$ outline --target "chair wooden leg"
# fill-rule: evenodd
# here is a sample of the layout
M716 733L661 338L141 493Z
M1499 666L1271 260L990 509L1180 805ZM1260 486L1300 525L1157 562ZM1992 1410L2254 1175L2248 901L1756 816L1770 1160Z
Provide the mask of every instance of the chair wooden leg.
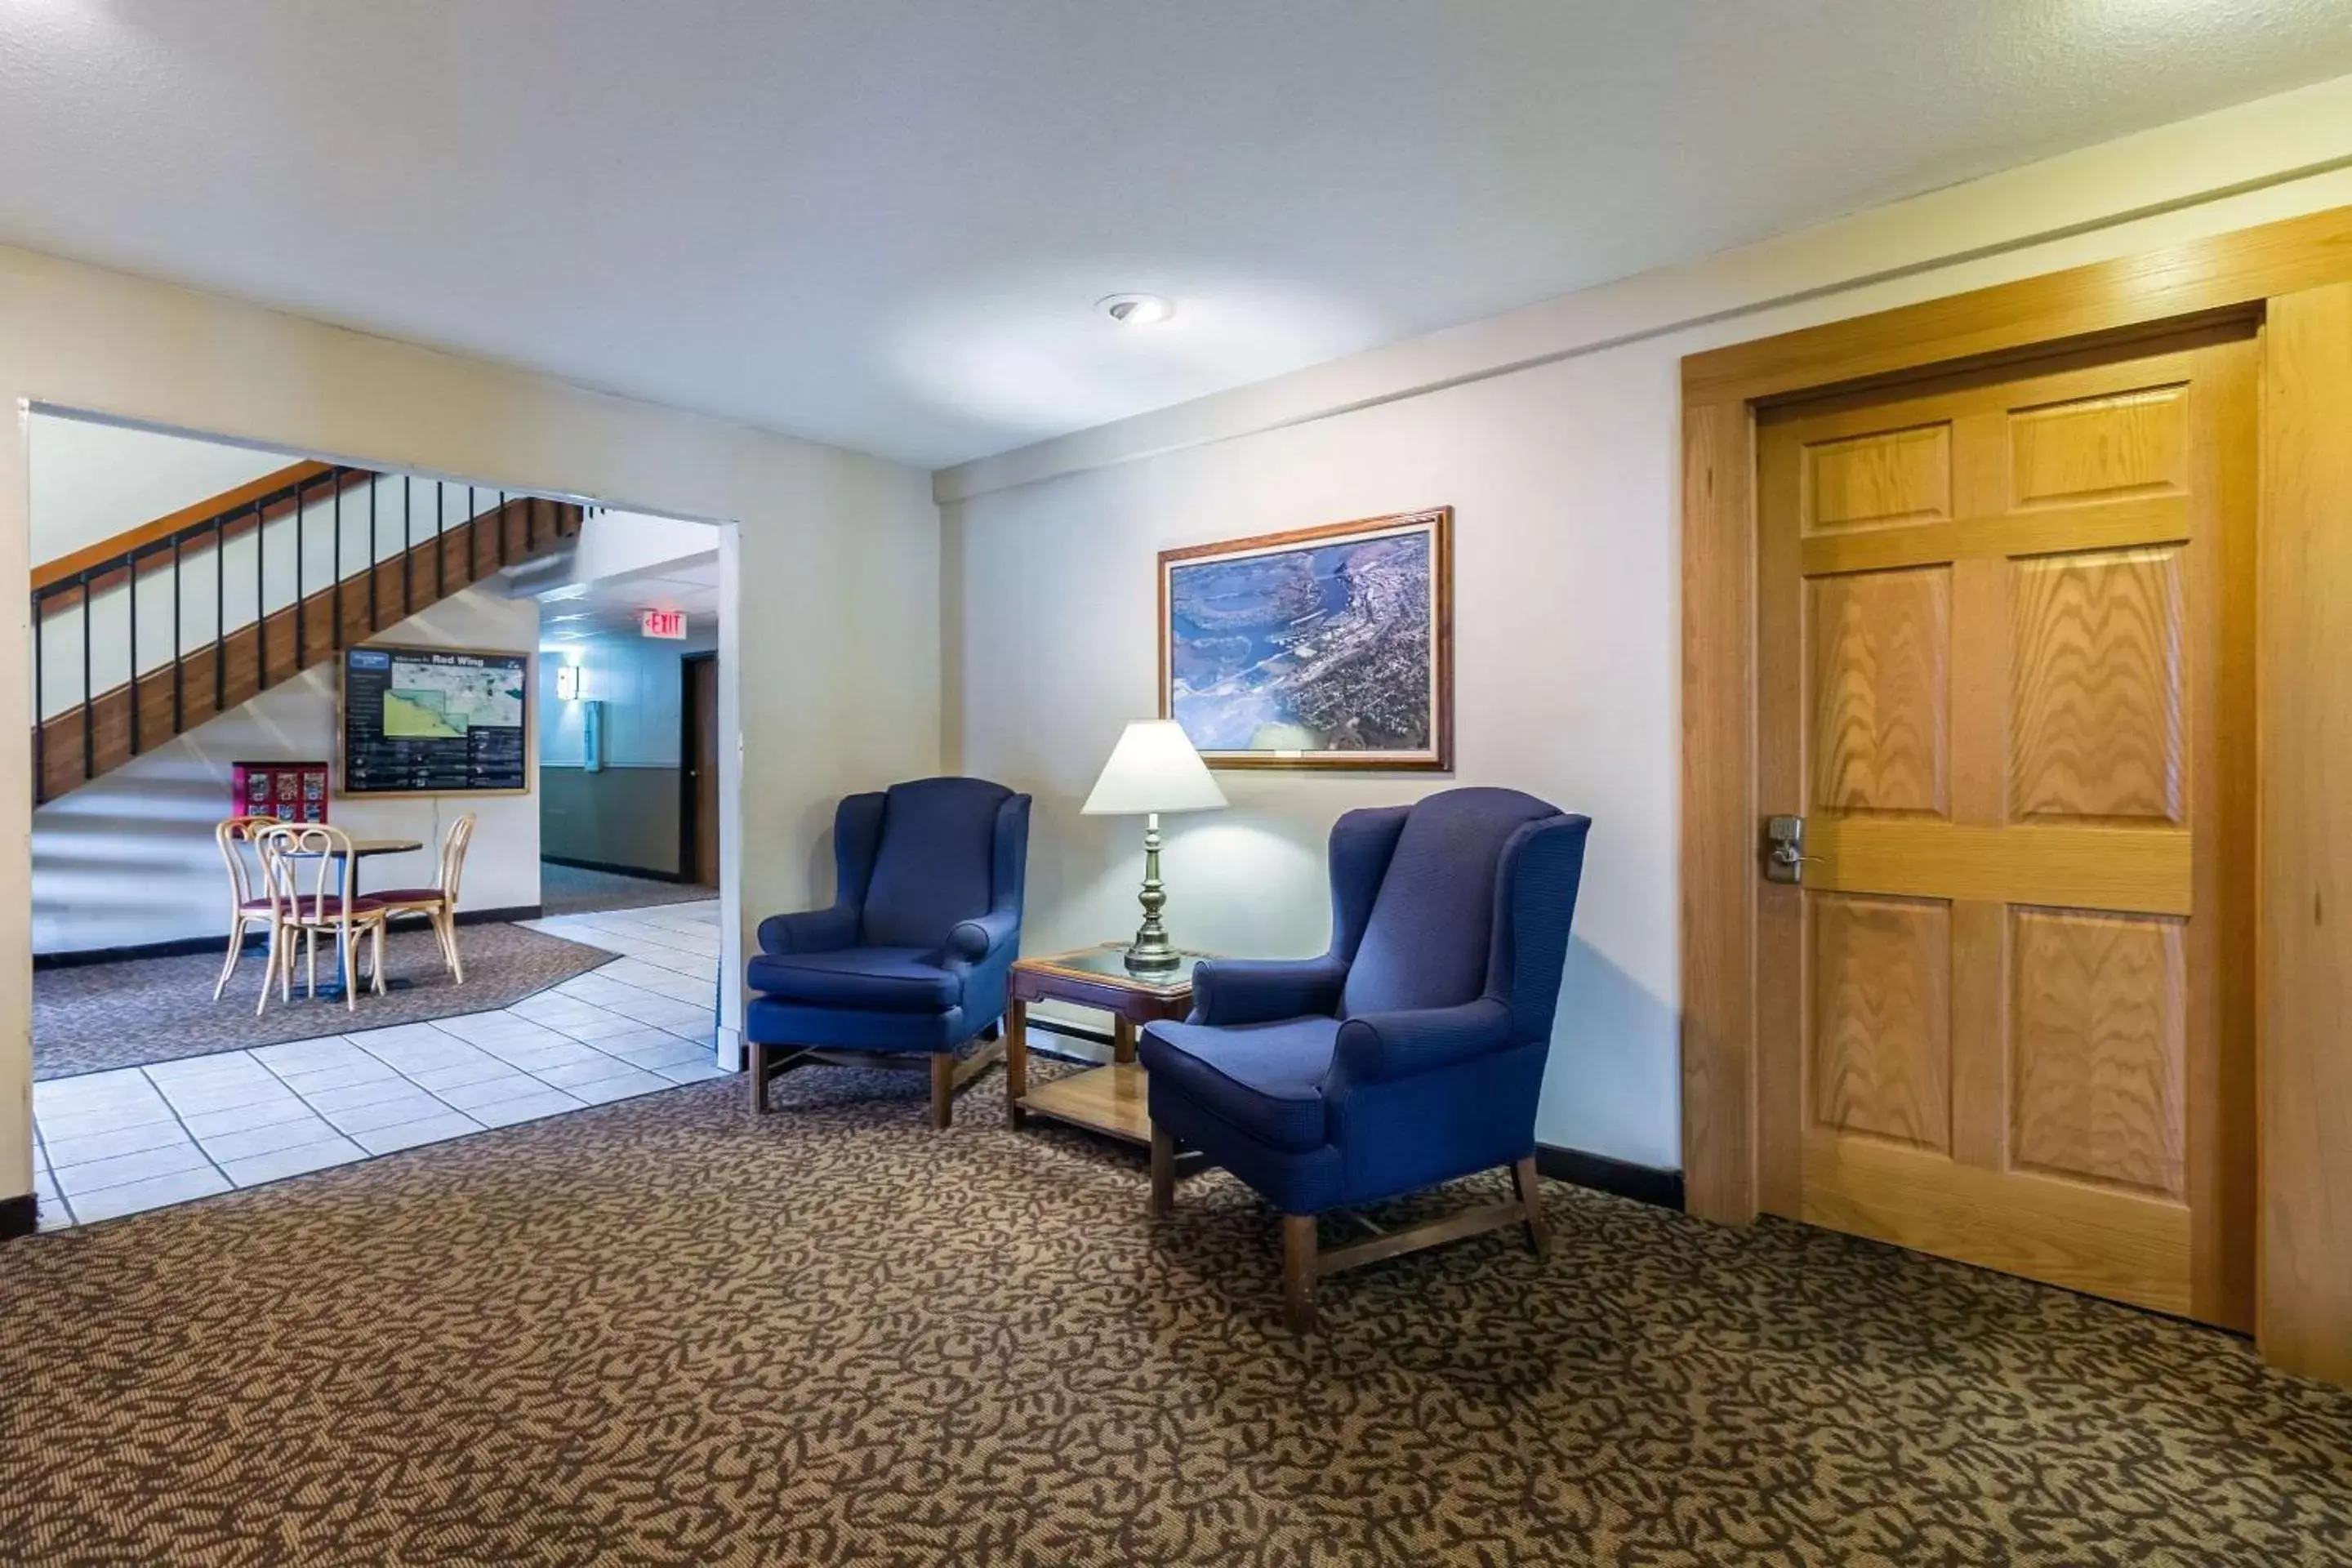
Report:
M305 959L307 967L306 981L309 1000L315 1001L317 990L316 931L305 931L304 937Z
M1153 1217L1165 1217L1172 1212L1177 1150L1172 1134L1155 1125L1151 1135L1150 1166L1150 1185L1148 1213Z
M1533 1156L1519 1159L1512 1167L1514 1185L1524 1215L1523 1226L1529 1248L1539 1258L1549 1258L1550 1242L1543 1213L1536 1162Z
M242 949L242 943L247 931L247 922L243 914L233 917L233 927L224 964L216 984L214 1000L218 1003L224 994L226 987L232 976Z
M351 928L346 923L341 930L337 943L347 1012L355 1011L357 985L355 943Z
M756 1115L767 1113L770 1110L768 1088L768 1046L752 1041L747 1047L750 1110Z
M448 961L456 984L462 985L465 982L463 964L455 928L455 910L451 909L443 911L439 918Z
M257 1017L264 1013L271 988L278 977L281 964L279 947L280 927L273 921L268 931L260 991L256 1008Z
M1283 1220L1285 1309L1286 1324L1293 1333L1305 1337L1317 1331L1316 1286L1318 1265L1317 1226L1315 1215L1285 1214Z
M389 921L379 921L373 925L371 953L372 988L375 994L383 996L387 992L384 960L384 945Z
M937 1052L930 1057L930 1106L932 1125L935 1130L945 1130L950 1127L956 1082L957 1059L951 1052Z

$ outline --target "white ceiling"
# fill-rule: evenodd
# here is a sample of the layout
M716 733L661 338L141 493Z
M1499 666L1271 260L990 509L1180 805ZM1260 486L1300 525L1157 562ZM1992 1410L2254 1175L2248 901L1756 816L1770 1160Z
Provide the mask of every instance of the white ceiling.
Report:
M638 637L640 611L649 608L683 610L688 616L688 647L709 647L715 637L719 609L719 576L716 552L666 563L643 571L604 577L540 595L541 647L551 649L600 637Z
M931 466L964 459L1208 393L2204 110L2352 70L2352 6L2336 0L0 0L0 237ZM1090 311L1098 296L1131 289L1172 295L1180 313L1160 329L1117 329Z

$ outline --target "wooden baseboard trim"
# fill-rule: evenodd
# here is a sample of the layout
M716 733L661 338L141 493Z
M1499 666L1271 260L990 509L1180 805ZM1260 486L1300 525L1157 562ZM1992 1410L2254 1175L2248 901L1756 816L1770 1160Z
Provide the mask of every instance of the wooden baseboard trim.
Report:
M1538 1173L1547 1177L1679 1212L1685 1208L1683 1172L1643 1165L1587 1152L1538 1143L1536 1152Z
M35 1194L26 1194L0 1200L0 1241L35 1233L37 1228L37 1200Z

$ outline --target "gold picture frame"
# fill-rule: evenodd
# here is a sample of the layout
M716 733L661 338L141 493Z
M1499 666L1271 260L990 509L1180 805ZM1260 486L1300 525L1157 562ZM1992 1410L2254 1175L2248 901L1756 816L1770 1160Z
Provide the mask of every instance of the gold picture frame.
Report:
M1211 768L1448 772L1453 768L1452 507L1439 507L1160 552L1159 558L1159 716L1179 720ZM1270 600L1216 610L1217 600ZM1359 552L1393 541L1397 544L1368 558Z

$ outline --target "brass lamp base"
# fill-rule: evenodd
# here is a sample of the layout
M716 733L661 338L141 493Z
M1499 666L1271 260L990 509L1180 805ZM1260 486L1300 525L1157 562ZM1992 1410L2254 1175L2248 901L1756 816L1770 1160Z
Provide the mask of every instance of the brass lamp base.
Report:
M1129 973L1141 977L1171 974L1181 966L1181 956L1170 942L1160 917L1165 902L1164 888L1160 877L1159 857L1162 844L1157 813L1148 814L1145 839L1145 874L1139 899L1145 917L1124 960Z
M1140 934L1137 942L1129 949L1124 957L1125 966L1129 973L1140 976L1157 976L1171 974L1181 965L1181 956L1177 950L1165 944L1164 933L1157 949L1146 948Z

